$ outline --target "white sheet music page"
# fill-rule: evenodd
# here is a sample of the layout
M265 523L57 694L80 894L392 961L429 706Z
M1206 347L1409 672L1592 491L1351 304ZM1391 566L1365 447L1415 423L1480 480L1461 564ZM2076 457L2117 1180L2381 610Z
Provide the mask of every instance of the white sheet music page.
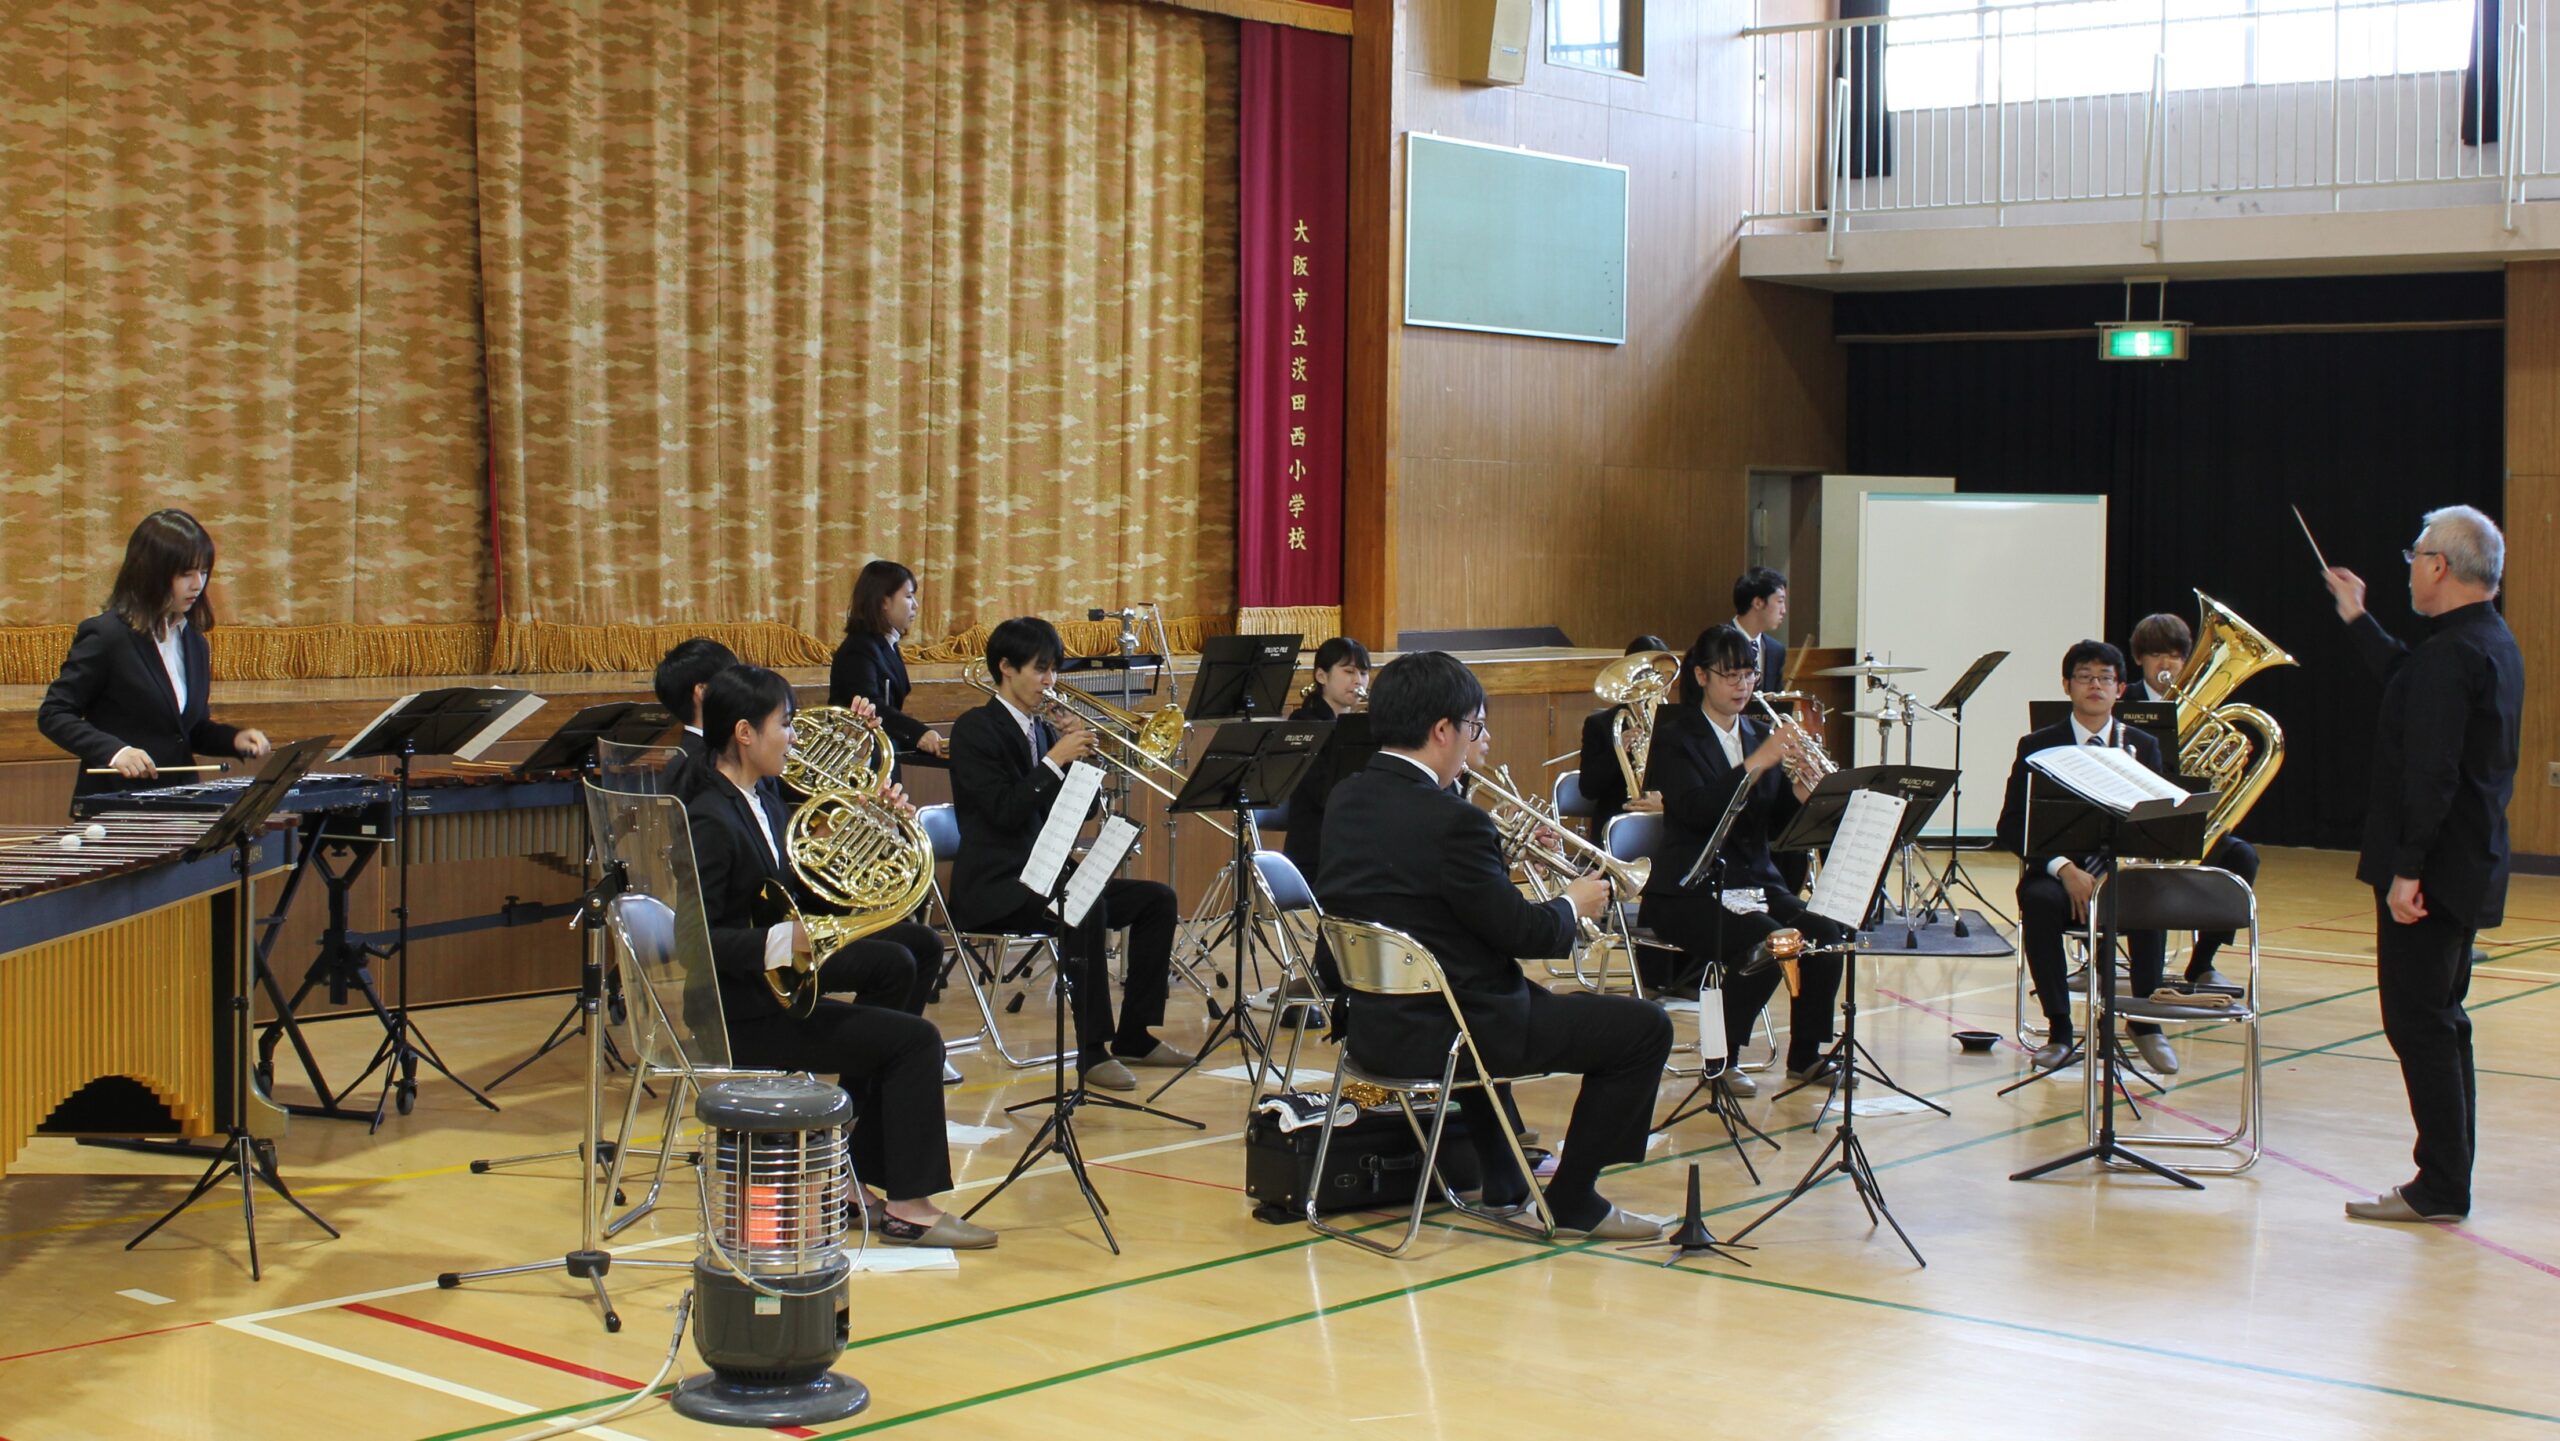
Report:
M454 753L457 759L476 760L482 757L492 746L546 704L543 698L535 693L519 693L494 715L488 718L479 732ZM495 694L509 694L502 689L491 688Z
M340 763L360 747L392 716L404 709L417 698L417 692L399 698L358 732L353 738L326 757L323 763Z
M1077 835L1101 788L1102 771L1086 762L1078 761L1068 765L1062 785L1049 810L1047 818L1019 878L1026 887L1045 898L1052 892L1059 874L1069 858Z
M1897 830L1908 803L1903 795L1861 790L1850 797L1825 857L1807 909L1853 929L1861 925L1894 851Z
M2121 814L2146 801L2186 799L2189 792L2166 778L2155 774L2129 751L2113 746L2063 745L2039 751L2027 757L2027 764L2084 799Z
M1069 927L1079 925L1139 836L1138 828L1124 818L1112 815L1104 820L1092 845L1069 879L1066 890L1066 911L1062 918Z

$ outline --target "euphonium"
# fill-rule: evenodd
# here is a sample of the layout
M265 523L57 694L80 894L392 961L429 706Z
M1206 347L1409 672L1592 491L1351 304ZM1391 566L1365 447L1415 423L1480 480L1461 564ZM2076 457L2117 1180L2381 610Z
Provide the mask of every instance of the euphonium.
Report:
M2208 819L2205 842L2207 853L2239 823L2273 779L2284 758L2282 727L2263 711L2249 705L2223 703L2245 681L2262 670L2297 664L2294 659L2234 612L2198 590L2200 613L2194 652L2168 688L2177 708L2179 740L2178 764L2181 774L2206 780L2219 794Z
M1644 651L1628 655L1606 665L1593 682L1592 691L1599 700L1624 707L1611 723L1612 747L1620 765L1629 797L1640 795L1654 729L1655 711L1678 684L1680 659L1667 651Z

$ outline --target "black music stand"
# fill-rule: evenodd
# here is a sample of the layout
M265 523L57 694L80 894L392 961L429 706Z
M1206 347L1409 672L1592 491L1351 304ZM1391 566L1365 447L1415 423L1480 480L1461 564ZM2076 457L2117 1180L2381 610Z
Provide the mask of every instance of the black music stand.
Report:
M1226 810L1234 816L1230 915L1227 922L1234 951L1233 974L1241 992L1249 959L1253 905L1260 892L1259 871L1254 859L1253 807L1282 803L1314 769L1336 723L1323 721L1236 722L1225 724L1212 736L1204 755L1167 809L1176 814ZM1270 1038L1262 1033L1247 1005L1236 1004L1217 1018L1190 1061L1149 1095L1151 1102L1194 1071L1231 1035L1254 1067L1248 1086L1248 1104L1258 1097L1260 1083L1272 1066Z
M299 741L275 750L241 793L181 855L190 862L225 849L232 850L235 873L229 984L223 1003L224 1034L229 1037L227 1065L219 1066L217 1080L228 1079L222 1090L223 1141L213 1150L193 1145L170 1149L213 1157L205 1173L177 1204L125 1244L129 1252L236 1173L240 1180L243 1216L253 1281L261 1279L252 1180L261 1183L335 1239L341 1234L291 1193L280 1177L273 1136L257 1133L251 1125L252 1094L250 970L255 960L252 893L255 849L273 812L334 737L323 736ZM271 1102L264 1102L275 1115L278 1136L288 1116Z
M394 955L400 960L397 997L390 1009L384 1040L368 1066L329 1104L335 1108L378 1069L385 1073L384 1089L372 1112L370 1129L378 1130L387 1108L395 1103L403 1116L414 1111L418 1063L422 1060L488 1110L500 1108L448 1067L410 1018L409 891L409 846L406 834L413 757L443 754L473 760L544 703L533 693L498 688L454 687L402 697L330 758L333 763L353 759L391 758L397 761L388 839L395 848L397 879Z
M1213 637L1203 643L1190 713L1194 720L1273 719L1286 715L1288 686L1296 672L1298 655L1303 636L1299 633L1270 633Z
M2089 855L2100 882L2097 919L2099 941L2090 959L2096 1012L2106 1018L2107 1036L2081 1039L2081 1049L2094 1058L2083 1063L2104 1068L2097 1078L2099 1116L2096 1135L2088 1145L2011 1175L2013 1181L2027 1181L2083 1161L2136 1166L2193 1190L2204 1190L2200 1181L2128 1148L2118 1139L2114 1111L2119 1059L2114 1037L2114 957L2117 935L2114 887L2109 883L2116 861L2127 859L2193 860L2204 851L2204 837L2218 793L2207 790L2172 799L2150 800L2122 809L2072 790L2062 778L2037 767L2035 774L2055 783L2030 809L2026 847L2029 854ZM2070 1063L2069 1058L2037 1075L2047 1075Z
M518 776L547 771L574 771L584 780L597 775L599 744L607 741L634 748L652 745L676 723L670 710L660 703L619 701L582 708L514 768ZM492 1091L563 1044L583 1035L595 1010L588 1005L582 991L573 994L566 1013L534 1052L487 1083L485 1090ZM582 945L591 959L600 945L600 930L586 919L599 911L583 902L576 923L587 931ZM579 806L583 849L589 858L596 856L593 820L586 805ZM474 1174L485 1173L491 1163L473 1161ZM604 1049L618 1061L618 1052L607 1035Z
M1958 778L1949 803L1948 865L1937 877L1931 893L1923 899L1920 910L1933 919L1938 906L1945 903L1952 916L1952 934L1959 938L1970 937L1969 926L1949 893L1958 887L1975 899L1990 914L2009 924L2011 920L1979 887L1962 864L1961 789L1964 708L1992 672L2011 654L2006 650L1984 653L1963 672L1931 710L1945 715L1954 726L1953 770ZM1906 924L1905 947L1917 949L1917 932Z
M1944 1113L1945 1109L1914 1095L1859 1062L1873 1059L1856 1037L1858 949L1853 941L1845 950L1842 1032L1829 1054L1835 1062L1832 1098L1840 1104L1841 1118L1833 1136L1789 1193L1730 1238L1737 1243L1833 1174L1846 1175L1873 1222L1882 1218L1922 1267L1928 1264L1890 1210L1855 1128L1855 1094L1861 1074ZM1849 790L1901 791L1912 798L1934 792L1927 804L1908 804L1893 845L1885 848L1873 875L1855 877L1869 898L1865 911L1870 914L1879 903L1890 858L1935 808L1935 798L1953 787L1951 772L1917 767L1875 767L1834 773L1820 790L1848 777L1863 777L1871 783L1848 786ZM1845 796L1819 829L1818 843L1828 844L1848 806ZM1905 772L1899 776L1873 774L1880 772Z

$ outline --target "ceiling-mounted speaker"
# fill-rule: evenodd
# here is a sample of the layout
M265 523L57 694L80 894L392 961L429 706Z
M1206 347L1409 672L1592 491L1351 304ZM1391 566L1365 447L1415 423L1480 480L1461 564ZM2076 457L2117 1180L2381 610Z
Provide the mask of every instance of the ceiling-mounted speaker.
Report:
M1530 42L1533 17L1532 0L1461 0L1457 6L1466 62L1460 78L1468 83L1515 85L1525 80L1527 46Z

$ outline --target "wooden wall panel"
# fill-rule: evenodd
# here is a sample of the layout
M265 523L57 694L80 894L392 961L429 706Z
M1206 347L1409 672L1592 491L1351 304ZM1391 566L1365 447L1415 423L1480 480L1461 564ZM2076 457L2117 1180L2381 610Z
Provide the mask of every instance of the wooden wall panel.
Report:
M2507 268L2507 477L2504 512L2507 547L2503 609L2525 658L2527 689L2516 796L2510 811L2511 844L2517 852L2560 857L2560 791L2547 784L2547 766L2560 759L2560 261L2511 263Z
M1630 336L1616 347L1414 328L1403 330L1401 478L1393 512L1400 569L1397 618L1405 629L1558 624L1580 645L1613 646L1640 629L1684 636L1723 616L1732 577L1743 561L1747 474L1754 465L1821 470L1842 464L1844 361L1831 339L1828 297L1755 285L1739 278L1737 241L1752 171L1748 6L1735 0L1647 7L1647 77L1639 80L1547 66L1534 40L1525 84L1513 88L1464 85L1460 0L1406 0L1401 128L1619 162L1630 166Z

